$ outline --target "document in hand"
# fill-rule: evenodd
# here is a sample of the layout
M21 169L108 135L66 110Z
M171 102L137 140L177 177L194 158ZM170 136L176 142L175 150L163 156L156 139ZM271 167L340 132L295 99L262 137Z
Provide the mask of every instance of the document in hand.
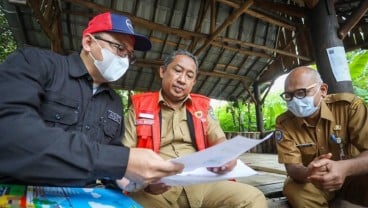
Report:
M237 164L236 166L232 171L225 174L217 174L207 170L207 168L203 167L202 168L198 168L192 171L183 172L179 174L162 178L160 182L167 184L165 185L176 186L184 186L193 184L206 183L216 181L232 179L241 177L245 177L257 174L257 172L244 164L241 160L237 159Z
M216 174L207 170L207 167L219 167L234 159L238 158L242 154L247 151L266 140L270 138L272 134L270 134L262 139L252 139L241 136L237 136L227 141L198 152L188 155L171 160L171 161L184 164L185 167L182 173L172 176L162 178L161 182L171 186L182 185L187 185L199 183L204 183L213 181L224 180L231 178L245 177L258 173L247 166L241 161L237 159L237 166L230 172L226 174Z

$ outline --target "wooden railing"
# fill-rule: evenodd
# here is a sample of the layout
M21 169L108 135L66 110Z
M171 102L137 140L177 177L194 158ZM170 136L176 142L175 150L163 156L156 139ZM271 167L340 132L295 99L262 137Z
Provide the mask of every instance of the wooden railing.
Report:
M277 153L275 140L272 135L272 137L271 138L267 140L253 148L248 151L248 152L257 153L272 153L276 154ZM225 132L227 139L230 139L238 135L241 135L248 138L255 139L260 139L261 137L261 133L259 132ZM265 132L264 135L267 135L273 131L268 131L270 132Z

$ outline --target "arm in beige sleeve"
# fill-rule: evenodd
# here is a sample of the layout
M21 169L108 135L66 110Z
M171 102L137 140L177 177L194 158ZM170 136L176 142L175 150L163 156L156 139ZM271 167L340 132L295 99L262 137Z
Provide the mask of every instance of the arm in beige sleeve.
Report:
M135 124L135 114L133 108L129 108L129 109L125 117L125 132L122 138L122 142L124 146L129 147L136 147L137 145L137 136Z
M215 117L211 107L209 111L207 118L208 120L208 130L207 130L209 145L212 146L223 142L227 140L225 135L221 127L219 122ZM236 165L236 159L232 160L220 167L212 167L207 169L215 173L222 174L226 173L232 170Z

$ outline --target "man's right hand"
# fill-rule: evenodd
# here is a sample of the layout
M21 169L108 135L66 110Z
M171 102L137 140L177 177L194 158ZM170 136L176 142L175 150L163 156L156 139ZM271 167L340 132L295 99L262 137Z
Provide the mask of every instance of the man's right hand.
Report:
M308 165L308 179L312 176L316 176L325 175L328 171L328 161L331 159L332 155L331 153L327 153L329 154L324 154L317 157Z
M144 187L149 184L157 182L163 177L177 174L182 172L184 167L182 164L166 161L157 154L150 149L138 148L130 148L130 153L129 157L128 166L124 177L128 178L129 180L142 185Z

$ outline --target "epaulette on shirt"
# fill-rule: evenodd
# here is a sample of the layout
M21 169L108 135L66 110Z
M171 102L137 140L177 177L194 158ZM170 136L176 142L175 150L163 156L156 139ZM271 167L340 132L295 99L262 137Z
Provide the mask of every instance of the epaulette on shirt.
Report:
M276 122L277 123L281 123L285 120L290 119L296 116L294 115L289 111L287 111L283 113L277 117Z
M356 96L356 95L349 93L338 93L336 94L330 94L325 97L325 99L324 99L327 104L329 103L333 103L343 101L350 103L350 108L352 109L356 109L359 105L363 103L363 100Z

